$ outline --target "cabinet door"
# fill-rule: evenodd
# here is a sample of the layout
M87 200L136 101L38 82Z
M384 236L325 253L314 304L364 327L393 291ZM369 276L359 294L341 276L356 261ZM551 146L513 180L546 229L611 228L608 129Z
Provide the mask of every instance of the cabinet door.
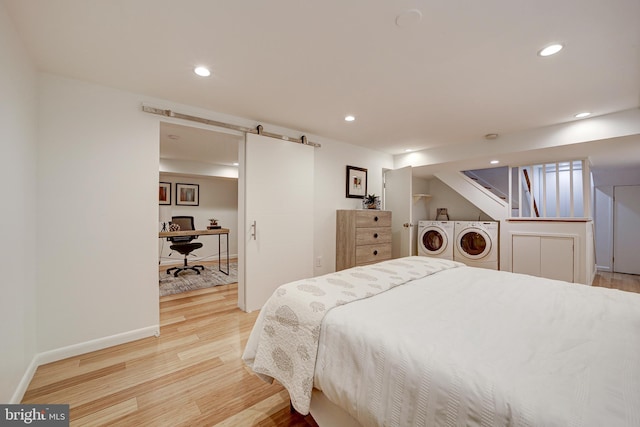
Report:
M516 273L521 273L530 275L571 282L574 282L574 241L573 237L554 236L512 235L512 271Z
M540 240L540 275L547 278L572 282L574 281L574 239L570 237L557 237L543 236Z
M512 235L512 271L515 273L530 274L528 275L541 276L540 266L541 262L540 241L540 236L518 235Z

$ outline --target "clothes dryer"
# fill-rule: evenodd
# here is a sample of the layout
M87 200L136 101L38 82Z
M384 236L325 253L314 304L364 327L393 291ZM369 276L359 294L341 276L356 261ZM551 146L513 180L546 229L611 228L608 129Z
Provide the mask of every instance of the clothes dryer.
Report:
M453 260L454 250L453 246L454 224L452 221L419 221L418 226L418 255L422 256L426 256Z
M491 221L489 222L476 222L456 221L454 228L454 260L461 262L469 266L498 270L499 264L499 223Z

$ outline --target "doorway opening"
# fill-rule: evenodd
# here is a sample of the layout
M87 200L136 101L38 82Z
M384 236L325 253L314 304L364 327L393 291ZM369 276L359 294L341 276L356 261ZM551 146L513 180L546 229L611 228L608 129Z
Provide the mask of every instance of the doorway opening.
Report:
M193 230L215 230L215 226L230 230L228 234L200 235L191 241L202 245L186 255L170 249L172 242L164 238L158 238L160 296L164 296L224 284L237 283L238 233L238 188L239 146L244 137L240 133L221 132L202 127L189 126L161 121L160 126L159 171L160 199L158 209L158 231L168 230L173 217L193 217ZM182 271L177 274L167 274L167 269L186 264L204 267Z

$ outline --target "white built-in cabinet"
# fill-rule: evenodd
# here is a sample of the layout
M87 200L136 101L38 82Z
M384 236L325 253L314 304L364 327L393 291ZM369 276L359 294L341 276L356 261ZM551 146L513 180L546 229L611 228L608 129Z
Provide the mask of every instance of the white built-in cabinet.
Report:
M528 274L535 276L567 281L573 283L575 278L574 273L575 266L574 259L574 238L570 236L553 236L518 234L512 235L512 252L513 256L512 265L512 272Z
M595 259L593 233L593 222L590 218L556 219L516 219L512 218L505 221L501 226L501 269L509 271L576 283L591 284L595 273Z

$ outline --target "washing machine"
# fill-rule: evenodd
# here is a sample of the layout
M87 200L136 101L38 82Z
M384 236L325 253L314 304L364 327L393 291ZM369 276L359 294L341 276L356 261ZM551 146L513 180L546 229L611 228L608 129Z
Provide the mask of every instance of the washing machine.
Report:
M499 264L499 223L492 221L488 222L456 221L454 227L454 260L461 262L469 266L498 270Z
M453 244L454 224L452 221L419 221L418 226L418 236L417 240L418 251L418 255L422 256L426 256L453 260L454 252Z

